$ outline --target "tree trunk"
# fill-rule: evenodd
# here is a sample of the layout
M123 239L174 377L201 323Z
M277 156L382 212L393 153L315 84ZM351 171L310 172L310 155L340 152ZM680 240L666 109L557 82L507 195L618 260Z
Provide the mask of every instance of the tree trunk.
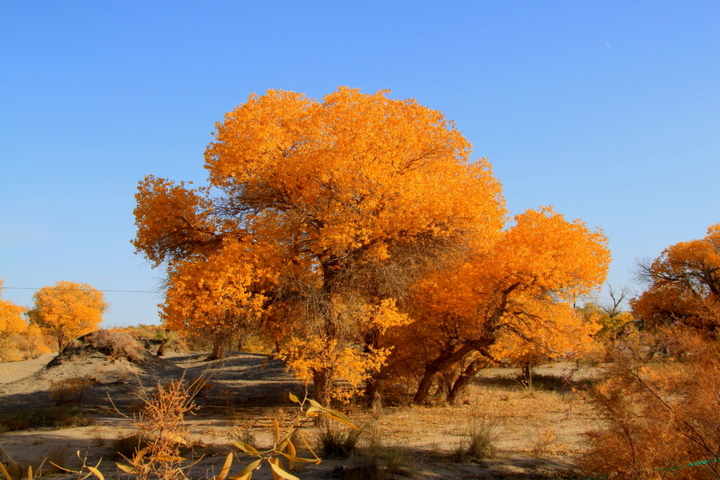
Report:
M366 383L363 395L363 401L366 407L373 407L371 408L379 407L381 402L381 397L380 393L379 388L380 379L377 373L366 380Z
M330 390L332 382L331 373L328 369L313 370L313 381L315 401L326 407L330 405Z
M474 349L467 344L462 344L456 352L447 351L442 354L436 359L426 365L425 372L418 386L413 402L420 404L426 400L434 381L436 374L443 370L460 361L468 353Z
M58 353L61 353L66 345L66 340L65 336L61 333L57 335L58 347Z
M380 400L379 383L380 385L380 371L374 371L366 381L363 396L363 401L367 407L374 407L379 406ZM365 346L364 347L364 353L369 354L378 349L380 333L379 329L375 328L370 328L364 337Z
M213 348L213 352L211 354L206 360L216 360L224 358L225 354L225 343L223 339L216 338L214 342Z
M524 362L522 365L521 371L524 383L526 387L532 389L532 366L530 362Z
M448 398L447 399L450 404L455 405L459 399L460 396L472 380L477 374L486 364L483 358L479 357L469 364L466 368L456 380L453 385L448 394Z
M415 395L412 402L419 404L423 403L426 399L433 384L435 376L441 369L431 364L426 366L425 372L419 384Z

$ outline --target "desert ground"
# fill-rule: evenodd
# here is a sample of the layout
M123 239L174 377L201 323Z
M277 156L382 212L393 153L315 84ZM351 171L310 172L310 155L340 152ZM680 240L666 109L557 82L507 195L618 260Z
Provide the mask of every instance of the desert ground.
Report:
M206 376L209 380L196 399L199 409L186 419L194 447L185 456L199 461L186 473L191 478L209 478L218 474L229 451L237 452L230 475L238 473L253 459L231 446L234 441L252 442L260 448L271 445L273 418L282 423L295 415L298 408L288 399L291 392L302 398L306 388L292 377L281 362L262 355L232 352L224 360L206 361L207 353L173 354L141 364L115 359L96 350L72 358L56 359L51 355L28 361L0 364L0 443L14 460L52 478L77 478L74 474L58 472L48 461L73 469L81 465L78 455L101 470L107 478L128 478L114 463L124 461L115 454L113 444L133 433L133 418L143 409L142 394L151 394L155 385L182 377L190 379ZM307 465L293 473L302 479L361 478L368 480L376 477L350 475L371 461L381 466L388 462L402 466L383 478L448 479L498 479L583 478L573 466L583 449L584 434L599 425L594 411L571 386L593 373L569 363L553 363L538 368L532 389L517 382L517 369L489 369L474 383L460 406L382 406L373 410L350 405L342 409L361 430L358 454L342 460L325 458L320 465ZM57 402L50 394L70 378L89 378L91 385L78 404L71 407L80 417L62 428L50 425L9 432L9 418L42 415ZM491 458L477 459L458 455L471 427L485 429L496 451ZM309 419L302 430L311 445L320 433ZM256 479L273 478L266 464L252 476Z

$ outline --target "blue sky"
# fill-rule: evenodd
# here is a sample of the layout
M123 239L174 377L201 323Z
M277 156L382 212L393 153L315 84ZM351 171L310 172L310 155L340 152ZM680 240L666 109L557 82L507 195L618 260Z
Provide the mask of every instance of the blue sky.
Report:
M30 307L33 289L64 280L87 283L104 290L155 291L162 276L132 251L134 194L138 181L148 174L179 180L204 181L203 156L216 122L253 92L260 93L272 88L299 91L317 99L345 84L368 93L390 88L392 98L411 98L445 113L474 145L473 157L488 157L501 181L509 209L514 213L542 205L553 205L558 212L605 229L614 258L608 282L615 287L633 286L632 268L638 258L653 258L672 243L704 236L708 226L720 222L720 1L386 1L380 2L226 1L66 1L0 2L0 278L5 280L4 298ZM104 326L156 323L160 294L106 292L111 305Z

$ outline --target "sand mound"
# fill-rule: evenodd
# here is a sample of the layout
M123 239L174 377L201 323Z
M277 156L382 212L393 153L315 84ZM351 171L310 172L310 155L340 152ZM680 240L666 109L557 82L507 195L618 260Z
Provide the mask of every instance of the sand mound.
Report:
M60 387L70 379L79 379L93 386L88 393L88 400L92 401L112 395L122 399L140 385L155 385L159 380L164 382L178 377L183 373L182 369L167 361L157 357L146 350L127 333L99 330L74 340L59 354L43 368L28 377L0 386L0 410L19 404L27 404L38 406L52 402L49 392Z
M142 347L133 337L126 333L106 330L98 330L70 342L60 354L38 373L39 378L57 381L70 377L87 376L97 383L102 384L126 381L128 375L172 376L181 372L178 367L152 354Z

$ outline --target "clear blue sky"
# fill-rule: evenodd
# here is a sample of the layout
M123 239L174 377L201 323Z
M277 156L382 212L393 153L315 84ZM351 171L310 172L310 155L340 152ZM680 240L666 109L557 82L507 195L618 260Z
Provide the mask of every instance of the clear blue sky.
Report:
M64 279L106 290L156 291L162 272L152 270L129 244L135 233L133 213L136 183L148 174L179 180L204 181L203 154L216 122L251 94L273 89L293 90L318 98L344 84L369 93L388 88L396 98L411 98L445 113L474 145L474 157L489 157L513 214L545 204L606 231L614 257L608 282L616 287L633 284L631 271L636 259L656 256L671 243L704 236L707 227L720 221L720 1L381 1L377 2L233 1L67 1L0 1L0 276L8 287L42 287ZM109 292L105 326L157 323L158 294ZM3 298L30 307L33 290L3 289Z

